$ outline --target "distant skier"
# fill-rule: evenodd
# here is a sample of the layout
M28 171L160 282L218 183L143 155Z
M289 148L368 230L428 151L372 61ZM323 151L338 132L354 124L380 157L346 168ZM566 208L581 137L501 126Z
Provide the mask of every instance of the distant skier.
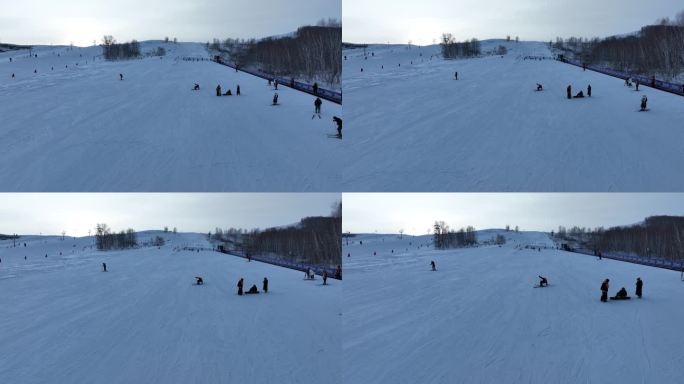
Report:
M341 280L342 276L341 266L339 265L338 265L335 272L335 278L339 280Z
M198 276L194 277L196 278L196 285L203 285L203 278Z
M598 259L601 260L602 260L602 252L600 251L598 251Z
M275 93L273 97L273 105L278 105L278 97L279 99L278 93Z
M609 279L605 279L602 284L600 289L601 289L602 294L601 295L601 301L603 302L607 302L608 298L609 283Z
M321 109L322 101L320 98L316 98L315 103L314 101L315 108L315 112L316 114L320 114L321 113Z
M342 119L339 117L335 116L334 115L333 120L337 126L338 137L341 138L342 138Z
M635 91L639 91L639 89L640 81L637 79L636 78L635 85Z
M237 85L236 95L239 96L241 94L241 90L240 85Z
M587 93L588 97L591 97L591 92L592 88L591 85L588 85L587 91L588 91Z
M276 78L274 81L274 86L275 90L278 90L278 81Z
M258 294L259 292L256 285L255 284L245 293L248 294Z
M571 85L568 85L567 89L566 90L567 94L567 98L570 99L572 99L572 94Z
M238 290L238 295L243 295L243 291L244 279L242 278L240 278L237 284Z
M327 280L328 276L327 274L327 270L324 270L323 275L323 285L327 285Z
M645 94L641 99L641 103L640 105L641 109L639 110L643 111L646 111L647 109L647 102L648 100Z
M193 89L195 91L199 91L200 89L200 88L199 84L195 83Z
M12 77L13 80L15 78L15 74L13 72L11 77Z
M543 87L542 84L538 83L535 85L537 85L537 89L535 90L539 91L543 91Z
M656 82L655 75L653 75L651 79L651 86L652 88L656 88Z
M102 264L103 270L103 272L107 272L107 267L106 263L103 262Z
M636 289L635 294L638 298L642 298L642 294L643 282L638 276L636 283Z
M431 267L432 271L436 271L436 265L434 261L431 261Z
M123 79L123 74L118 75L120 76L120 81L124 80Z
M263 280L263 284L262 289L263 289L264 293L268 293L268 279L265 277Z
M222 95L221 92L221 87L219 84L216 88L216 96L220 96Z
M313 93L314 95L318 95L318 89L319 87L317 82L316 81L313 85Z
M547 278L543 277L544 276L539 275L540 281L539 286L542 287L546 287L548 286L548 282Z
M455 76L455 80L458 80L458 72L456 71L454 75Z

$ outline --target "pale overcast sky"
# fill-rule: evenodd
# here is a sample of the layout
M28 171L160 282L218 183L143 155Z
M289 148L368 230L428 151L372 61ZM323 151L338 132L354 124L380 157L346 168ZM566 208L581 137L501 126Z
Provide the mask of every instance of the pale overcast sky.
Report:
M343 21L344 25L343 38L344 42L371 43L406 43L410 40L419 45L431 44L445 32L452 33L459 41L475 37L479 39L503 38L507 35L519 36L521 40L549 41L557 36L602 37L636 31L662 17L672 17L684 8L684 2L672 0L651 0L646 2L634 0L515 0L432 0L410 1L382 0L344 0Z
M478 229L487 229L519 226L521 230L551 231L557 229L559 225L570 226L578 225L593 228L600 226L606 227L638 223L648 216L665 214L670 215L684 215L684 194L621 194L617 193L603 194L488 194L484 193L470 194L343 194L343 231L355 233L397 233L401 229L413 235L427 234L428 229L437 220L444 221L454 229L471 225Z
M73 41L78 46L92 45L93 40L100 42L104 34L113 35L118 41L162 39L166 36L176 37L181 41L207 42L213 37L224 38L229 37L256 38L292 32L300 26L314 24L322 18L341 19L342 8L341 0L126 0L107 1L96 0L0 0L0 42L22 44L68 44Z
M59 234L64 230L69 236L85 236L99 223L106 223L115 230L132 228L138 231L178 227L178 231L205 233L217 227L226 228L232 227L250 229L278 226L296 223L303 217L321 215L328 216L332 211L332 206L341 199L341 194L260 194L256 193L242 194L149 194L145 193L137 194L82 194L72 193L60 194L39 193L35 194L0 194L0 234Z

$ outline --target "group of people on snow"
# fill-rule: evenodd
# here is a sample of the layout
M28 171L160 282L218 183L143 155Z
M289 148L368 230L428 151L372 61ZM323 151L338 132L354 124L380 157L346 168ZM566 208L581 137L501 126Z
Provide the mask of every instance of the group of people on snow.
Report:
M607 277L602 283L600 288L601 292L601 296L600 300L603 302L608 302L608 297L609 285L610 281ZM615 296L609 298L612 300L626 300L630 299L626 290L623 286ZM643 281L638 277L636 281L635 294L638 298L642 298Z
M573 96L572 93L572 86L570 85L569 84L566 90L566 95L568 99L579 98L585 98L584 93L581 89L577 94ZM588 85L587 90L587 97L591 97L592 93L592 89L591 85Z
M233 90L229 89L223 94L221 93L222 91L220 83L216 88L216 95L217 97L224 96L232 96L232 91ZM241 93L241 90L240 85L237 85L236 94L238 97ZM194 90L199 90L199 85L195 83L195 87Z
M244 280L245 279L241 277L237 283L238 291L237 295L241 296L243 295ZM257 288L256 284L253 284L251 288L245 292L244 293L245 294L256 294L260 293ZM268 280L265 276L262 282L262 289L264 293L268 293Z

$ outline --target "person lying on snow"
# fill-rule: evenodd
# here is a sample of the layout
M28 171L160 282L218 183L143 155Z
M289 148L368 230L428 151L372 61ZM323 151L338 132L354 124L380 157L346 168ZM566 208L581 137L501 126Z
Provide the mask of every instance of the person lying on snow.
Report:
M226 96L232 96L232 93L230 89L223 95Z
M248 294L258 294L259 292L256 285L254 285L245 293Z
M624 287L620 289L614 297L611 297L611 300L626 300L630 299L625 288Z
M584 98L584 94L583 91L580 91L579 93L574 96L574 98Z

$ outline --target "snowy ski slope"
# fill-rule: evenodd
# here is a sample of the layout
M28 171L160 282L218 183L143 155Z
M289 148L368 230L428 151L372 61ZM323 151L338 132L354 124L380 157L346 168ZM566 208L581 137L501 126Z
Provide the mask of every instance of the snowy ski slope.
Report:
M165 234L149 232L140 237L161 235L168 239L166 246L123 251L101 252L91 249L93 238L22 237L14 249L11 241L0 241L0 383L301 383L341 383L341 283L334 280L326 287L320 281L304 281L300 272L209 251L179 251L183 247L212 247L201 234ZM256 283L260 291L262 278L269 277L269 294L238 297L236 285L239 277L244 277L246 289ZM194 276L203 276L206 285L194 286ZM101 262L106 262L109 272L101 272Z
M341 153L340 141L326 136L336 132L332 117L341 114L341 105L323 102L321 118L312 119L315 97L283 87L278 89L280 106L271 106L274 91L265 80L210 62L191 62L178 60L182 57L209 57L203 44L184 43L142 42L142 52L148 52L161 45L167 49L167 57L114 62L103 62L100 48L36 47L37 58L29 58L27 50L0 53L0 178L0 191L242 191L340 191L341 173L337 163ZM241 86L241 96L215 97L215 88L220 83L224 93L230 88L235 95L237 85ZM194 83L200 84L201 92L191 92ZM125 81L118 80L121 72Z
M480 241L494 237L497 232L509 238L506 245L441 251L431 250L429 236L398 239L398 235L360 235L343 248L345 274L343 366L355 368L344 371L345 382L390 383L394 384L423 383L680 383L684 340L680 327L684 321L684 283L677 272L558 251L545 233L524 232L518 233L491 230L477 233ZM611 279L610 296L624 286L633 298L629 301L601 303L599 286L604 278ZM644 297L640 300L633 296L636 277L644 280ZM549 279L550 288L532 289L541 273ZM430 260L436 260L437 272L430 271ZM527 246L542 247L541 251L523 248Z
M343 172L345 191L671 191L684 189L684 179L675 176L684 172L684 101L682 97L644 87L637 93L621 80L551 60L536 61L522 60L526 56L552 56L546 44L533 42L509 43L496 40L482 42L483 51L493 50L499 43L508 47L508 55L446 61L439 56L439 46L415 47L376 45L368 47L368 58L364 59L362 49L345 50L343 82L346 99L345 107L346 125L349 131L344 144L348 160ZM566 86L572 84L574 94L592 84L592 98L566 100ZM637 112L642 94L648 96L650 112ZM541 83L545 90L535 93L536 83ZM459 71L459 81L454 80L455 71Z

